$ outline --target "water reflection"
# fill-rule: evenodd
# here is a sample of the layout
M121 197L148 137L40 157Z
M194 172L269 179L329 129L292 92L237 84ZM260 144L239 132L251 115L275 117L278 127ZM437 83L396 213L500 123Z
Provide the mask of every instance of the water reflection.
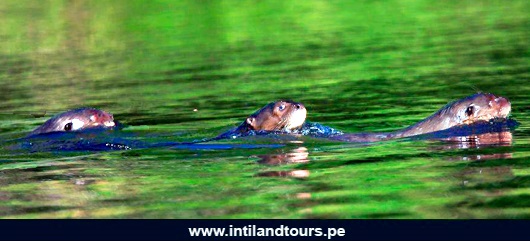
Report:
M147 4L143 1L2 1L0 5L1 61L0 100L2 137L22 137L40 122L26 112L38 116L83 106L92 106L108 110L130 127L124 131L138 136L99 135L103 138L77 137L76 142L36 140L29 148L10 149L0 143L1 168L0 177L0 215L24 217L108 217L125 218L131 213L148 218L238 218L245 217L292 218L294 208L316 206L311 217L426 218L448 218L457 208L439 212L453 201L482 196L493 190L510 189L503 199L485 201L470 217L513 218L516 211L528 215L528 128L519 128L515 143L480 137L442 142L438 139L402 140L365 145L332 143L324 139L311 139L311 143L283 145L286 140L248 140L252 145L218 143L170 148L140 148L133 142L187 141L212 136L241 118L258 104L285 97L300 100L312 107L310 118L348 132L363 130L387 130L413 123L452 99L469 94L473 87L513 97L514 113L522 123L528 123L528 37L528 12L521 2L490 2L482 4L456 1L411 2L389 1L382 5L380 1L285 2L250 1L242 5L239 1L158 1ZM96 145L98 158L77 159ZM261 154L259 164L247 165L247 157ZM271 202L270 197L285 192L296 202L280 198ZM452 157L461 160L489 160L450 162L442 161ZM22 164L39 168L21 171ZM494 207L504 207L497 213L490 212ZM458 181L467 182L464 192ZM509 162L490 158L512 158ZM102 146L107 143L120 143L124 145ZM308 147L314 159L309 163ZM123 150L118 152L102 152L110 149ZM135 150L124 150L127 145Z
M450 144L455 144L451 147L455 147L461 149L478 148L488 146L511 146L513 137L511 131L504 131L502 132L488 133L466 136L461 136L445 138L443 140Z
M308 155L309 157L308 149L305 147L298 147L286 153L276 153L264 155L259 155L260 159L258 163L262 164L271 165L277 165L293 163L304 163L309 162Z
M508 166L499 166L497 167L468 167L454 174L453 176L461 180L461 185L466 186L470 186L486 182L492 182L490 181L499 182L505 180L514 178L514 174L512 168ZM496 192L499 193L499 191Z
M489 189L482 193L486 199L502 197L508 194L506 190L497 184L518 179L515 174L511 165L506 165L503 161L495 162L495 160L509 159L513 158L511 151L504 148L497 148L512 146L513 136L510 131L502 131L500 132L482 133L482 134L445 138L442 140L444 145L434 149L441 150L460 149L466 151L462 153L456 153L447 157L451 160L460 161L473 161L451 175L458 180L457 189L472 190L478 187L486 185L494 187ZM481 204L485 201L476 198L473 192L467 191L463 194L469 197L453 205L457 207L462 208ZM458 211L458 215L464 217L471 217L468 210L462 212ZM487 162L483 161L490 160Z
M0 209L0 216L11 217L30 214L45 218L49 217L80 218L93 217L99 215L112 215L114 211L106 209L110 203L121 203L132 201L129 194L136 193L135 189L129 186L130 180L126 183L114 180L104 175L97 174L97 170L90 164L90 160L101 160L92 157L76 159L69 161L64 160L47 162L36 167L31 167L31 163L27 168L23 167L3 170L0 171L0 187L5 187L0 192L0 200L8 201ZM22 187L23 191L18 190Z
M259 155L260 160L258 162L259 164L266 165L274 165L272 166L282 165L304 163L309 163L309 153L307 147L300 146L286 152L276 153L279 152L263 155ZM284 177L288 178L301 179L303 180L309 177L310 171L306 169L294 169L290 170L277 170L263 171L254 175L257 177ZM294 194L294 198L302 200L311 199L312 195L308 192L303 192ZM309 213L312 211L310 209L304 210Z
M288 171L268 171L257 173L256 176L261 177L289 177L293 178L304 179L308 177L310 173L309 170L290 170Z
M311 193L303 192L301 193L297 193L295 197L298 199L310 199L312 197Z
M309 155L307 147L298 147L284 153L275 153L264 155L259 155L260 159L258 163L266 165L281 165L299 163L305 163L309 162ZM266 171L257 173L255 176L262 177L288 177L300 179L304 179L310 176L309 170L304 170L292 169L294 170Z
M442 139L445 145L433 149L437 150L462 149L484 149L490 151L496 147L502 147L511 146L513 137L511 132L507 131L502 132L488 133L466 136L450 137ZM450 157L451 160L455 160L473 161L480 160L503 159L509 159L513 157L511 152L500 152L504 150L499 149L497 153L488 153L484 151L480 153L471 153L470 155L462 156L456 156Z

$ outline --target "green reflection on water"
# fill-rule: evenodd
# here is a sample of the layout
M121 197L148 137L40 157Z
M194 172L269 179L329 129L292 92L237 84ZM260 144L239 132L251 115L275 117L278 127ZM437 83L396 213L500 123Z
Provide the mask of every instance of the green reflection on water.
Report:
M508 97L512 103L514 116L522 125L515 131L513 146L463 149L435 141L394 141L366 146L345 144L310 138L279 148L208 151L204 150L152 149L98 153L17 153L3 145L0 154L0 216L10 218L126 218L130 217L169 218L528 218L528 130L529 56L529 1L148 1L4 1L0 2L0 134L3 140L23 136L55 113L81 106L95 106L109 111L128 126L123 131L147 140L151 134L162 140L177 141L211 137L238 124L244 117L272 100L289 98L303 102L308 108L308 119L348 131L387 131L405 127L427 116L448 102L480 90ZM280 165L267 165L267 161L294 156L297 162ZM274 140L243 139L234 143L270 142ZM45 117L35 118L30 114L45 112ZM491 159L472 162L479 157Z

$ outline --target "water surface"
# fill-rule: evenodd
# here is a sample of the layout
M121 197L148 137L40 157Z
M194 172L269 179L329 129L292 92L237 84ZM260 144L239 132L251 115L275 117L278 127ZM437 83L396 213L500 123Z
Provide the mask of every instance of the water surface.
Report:
M4 218L525 218L530 217L529 120L530 66L528 1L176 1L55 1L1 1L0 6L0 137L0 215ZM134 148L130 150L102 151L73 150L67 151L17 149L5 142L24 136L54 114L83 106L91 106L109 111L126 126L117 136L131 141L158 142L180 142L212 137L237 125L248 115L271 101L287 98L304 103L308 110L308 119L347 132L397 130L421 120L451 101L473 94L478 91L491 92L508 98L512 103L512 116L522 124L516 130L493 137L508 141L490 144L424 139L391 141L367 144L345 143L310 137L253 137L219 141L211 145L266 145L258 148Z

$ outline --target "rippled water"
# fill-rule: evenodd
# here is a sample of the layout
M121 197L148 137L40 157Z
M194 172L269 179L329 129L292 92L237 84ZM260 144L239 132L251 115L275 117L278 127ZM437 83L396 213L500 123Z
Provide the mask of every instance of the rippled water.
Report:
M7 218L530 218L529 117L530 66L528 1L331 1L86 1L4 1L0 2L0 173L0 216ZM409 139L367 144L344 143L320 138L284 136L279 137L261 136L214 142L200 148L177 147L141 148L113 151L55 150L47 143L35 149L20 148L16 139L22 137L56 113L83 106L97 107L110 112L127 127L117 134L94 136L96 141L118 138L149 143L187 141L213 137L237 125L248 115L273 100L288 98L304 103L308 110L308 119L347 132L397 130L421 120L451 101L478 91L491 92L508 98L512 103L512 115L521 125L513 131L492 134L481 140L503 140L491 143L455 140Z

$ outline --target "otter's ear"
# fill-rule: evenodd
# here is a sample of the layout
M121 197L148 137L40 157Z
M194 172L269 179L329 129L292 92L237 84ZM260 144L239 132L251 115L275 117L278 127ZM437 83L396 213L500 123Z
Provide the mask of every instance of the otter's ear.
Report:
M255 129L256 123L255 117L249 117L246 119L246 123L253 127L253 129Z

